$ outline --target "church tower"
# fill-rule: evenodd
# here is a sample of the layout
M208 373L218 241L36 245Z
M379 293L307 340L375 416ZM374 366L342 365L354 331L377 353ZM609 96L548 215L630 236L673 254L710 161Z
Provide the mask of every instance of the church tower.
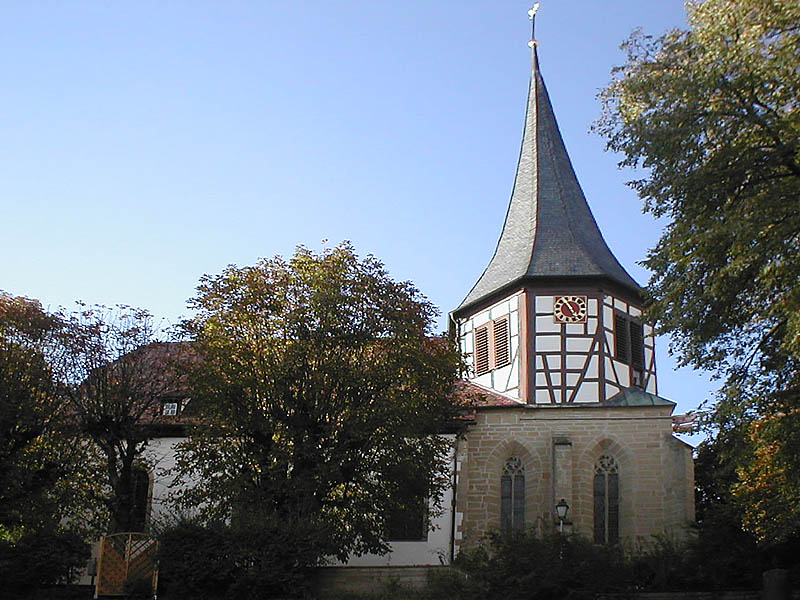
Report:
M657 395L653 329L641 320L643 300L641 288L622 267L604 241L579 184L560 133L540 69L535 43L532 54L532 69L521 149L506 219L494 254L482 275L452 315L463 351L470 363L469 381L524 404L605 403L630 387Z
M694 518L692 448L672 435L672 413L676 404L658 395L653 328L643 320L643 291L616 259L603 238L579 184L560 133L540 68L535 41L532 46L532 67L520 155L504 225L493 256L468 294L450 317L469 368L463 387L474 408L466 433L457 443L453 548L473 543L489 531L512 532L533 528L542 534L561 526L601 544L648 539L658 534L680 535Z

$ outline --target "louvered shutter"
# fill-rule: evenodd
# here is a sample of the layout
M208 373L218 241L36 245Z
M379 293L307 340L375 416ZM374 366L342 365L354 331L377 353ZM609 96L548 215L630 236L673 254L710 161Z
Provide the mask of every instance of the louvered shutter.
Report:
M474 337L474 366L476 375L484 374L490 370L489 334L488 325L475 330Z
M643 325L632 321L629 322L630 330L631 366L638 371L644 371L644 352L643 329Z
M496 320L492 324L493 333L494 361L492 368L498 368L511 363L510 351L509 320L507 316Z
M615 313L615 358L628 364L630 363L630 335L629 320L619 313Z

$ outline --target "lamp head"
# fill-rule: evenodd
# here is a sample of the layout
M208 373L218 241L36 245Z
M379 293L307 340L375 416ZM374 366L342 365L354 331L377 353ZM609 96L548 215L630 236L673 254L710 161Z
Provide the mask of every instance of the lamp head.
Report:
M558 518L562 521L565 519L569 509L569 506L563 497L556 505L556 511Z

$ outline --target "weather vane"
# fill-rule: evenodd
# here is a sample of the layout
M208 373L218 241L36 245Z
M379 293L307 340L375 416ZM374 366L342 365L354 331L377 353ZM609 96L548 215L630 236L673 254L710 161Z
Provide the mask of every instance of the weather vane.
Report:
M536 43L535 36L535 16L539 9L541 3L537 2L528 10L528 16L532 23L531 28L531 39L528 43L529 48L533 48Z

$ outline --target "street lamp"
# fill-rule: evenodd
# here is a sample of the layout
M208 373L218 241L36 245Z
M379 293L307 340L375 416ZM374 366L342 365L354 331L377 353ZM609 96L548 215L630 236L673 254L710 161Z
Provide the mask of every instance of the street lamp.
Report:
M559 519L559 532L563 535L563 527L565 519L569 509L569 506L563 497L555 506L558 519Z

